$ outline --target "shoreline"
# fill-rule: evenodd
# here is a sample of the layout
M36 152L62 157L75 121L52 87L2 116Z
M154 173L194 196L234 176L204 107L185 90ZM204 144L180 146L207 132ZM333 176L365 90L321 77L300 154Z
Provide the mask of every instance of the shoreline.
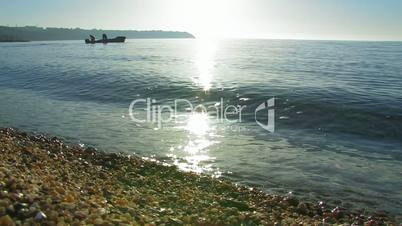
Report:
M291 194L284 196L272 195L253 188L237 185L227 180L213 178L209 176L179 171L176 167L145 160L137 156L102 152L90 147L84 148L77 145L69 146L57 137L50 138L43 135L34 135L8 128L0 129L0 206L0 225L21 225L25 224L50 225L201 225L369 225L396 225L393 218L384 214L376 214L366 216L359 212L347 210L339 207L331 207L322 202L318 203L310 203L298 199Z

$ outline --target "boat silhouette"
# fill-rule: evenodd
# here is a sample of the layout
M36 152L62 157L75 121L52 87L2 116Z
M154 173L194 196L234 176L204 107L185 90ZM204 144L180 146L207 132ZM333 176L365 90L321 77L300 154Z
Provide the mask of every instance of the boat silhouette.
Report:
M103 35L103 38L98 40L95 40L95 37L91 35L90 37L92 38L88 39L85 39L85 43L87 44L104 43L124 43L126 38L127 37L121 36L120 36L110 39L107 38L106 35Z

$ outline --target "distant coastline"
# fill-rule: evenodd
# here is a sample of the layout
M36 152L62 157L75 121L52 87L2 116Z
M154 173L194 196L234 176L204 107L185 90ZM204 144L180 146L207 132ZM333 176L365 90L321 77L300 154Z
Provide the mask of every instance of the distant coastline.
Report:
M44 41L61 40L82 40L86 38L91 34L97 37L101 37L105 32L109 37L118 36L125 36L129 39L160 39L183 38L195 38L193 35L187 32L175 31L149 30L151 31L123 30L108 30L92 29L90 30L78 28L46 28L33 26L17 27L0 26L0 42Z
M0 42L31 42L29 40L25 40L13 39L0 39Z

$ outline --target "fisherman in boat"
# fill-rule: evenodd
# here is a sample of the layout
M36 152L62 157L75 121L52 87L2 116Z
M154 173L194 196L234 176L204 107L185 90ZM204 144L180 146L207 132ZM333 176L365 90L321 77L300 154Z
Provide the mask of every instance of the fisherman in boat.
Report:
M90 39L91 43L94 43L95 41L95 37L92 35L90 35Z
M102 39L96 40L94 36L92 35L90 35L90 38L85 39L85 43L87 44L104 43L104 44L109 43L124 43L126 39L126 37L122 36L120 36L110 39L107 38L106 34L103 34L102 37Z

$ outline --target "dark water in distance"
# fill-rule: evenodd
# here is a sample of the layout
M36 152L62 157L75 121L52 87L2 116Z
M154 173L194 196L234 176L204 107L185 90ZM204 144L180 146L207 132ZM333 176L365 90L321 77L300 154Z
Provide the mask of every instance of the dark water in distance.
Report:
M144 156L170 159L182 169L222 175L241 183L261 187L270 192L284 193L291 190L301 197L317 201L323 199L347 207L363 207L369 209L383 209L399 215L402 204L402 42L357 42L258 40L222 40L218 42L194 40L129 40L126 44L86 45L77 41L15 43L0 43L0 127L14 127L35 132L44 132L111 151L134 152ZM172 105L174 99L184 98L196 104L218 105L222 97L225 104L246 105L242 123L218 122L202 115L192 115L187 122L166 122L161 129L151 123L140 124L130 121L127 108L133 99L149 97L156 99L158 104ZM275 133L269 133L255 123L254 108L271 97L275 97ZM146 114L142 109L135 113L140 117Z

